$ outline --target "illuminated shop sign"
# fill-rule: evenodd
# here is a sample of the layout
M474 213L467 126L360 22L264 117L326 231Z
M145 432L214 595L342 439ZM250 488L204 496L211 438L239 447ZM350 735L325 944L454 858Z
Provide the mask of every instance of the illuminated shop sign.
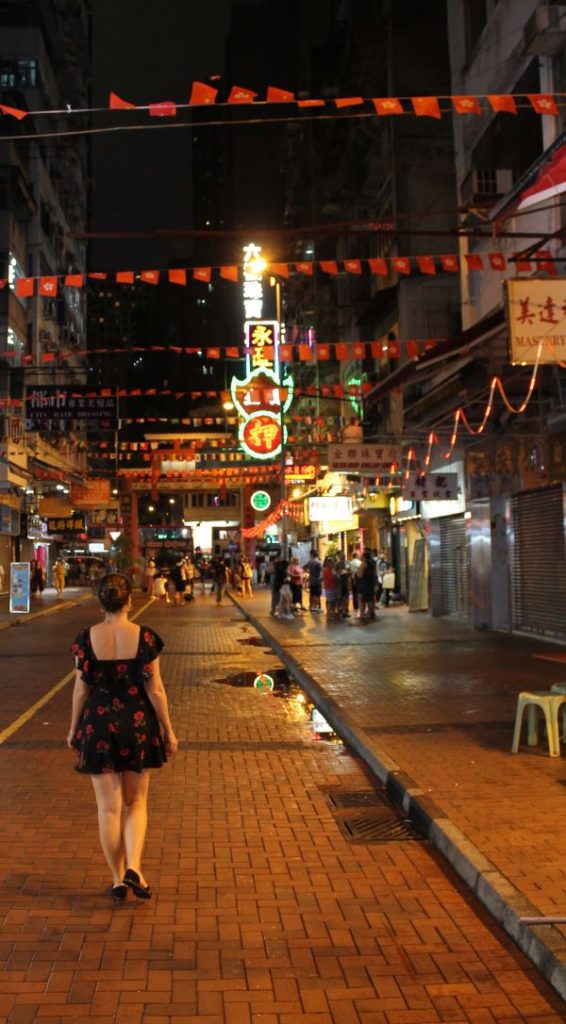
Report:
M257 511L265 511L271 506L271 498L267 491L259 490L253 493L250 500L250 503L253 509Z
M263 313L263 272L266 266L265 261L261 255L261 247L253 243L249 243L243 247L243 300L245 320L261 320Z
M348 496L334 496L332 497L312 497L308 499L308 516L310 521L346 521L351 519L353 513L352 502L352 498Z

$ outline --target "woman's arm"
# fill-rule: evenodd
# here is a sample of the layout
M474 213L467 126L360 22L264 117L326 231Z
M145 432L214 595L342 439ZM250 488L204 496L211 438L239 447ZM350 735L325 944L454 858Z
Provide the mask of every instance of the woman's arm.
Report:
M168 702L160 671L159 657L151 662L152 673L150 679L146 681L145 688L149 699L156 713L160 725L163 730L167 752L170 756L176 753L178 742L170 720Z
M72 701L71 723L67 739L67 743L68 747L72 748L72 742L79 725L86 703L88 695L88 685L83 681L80 670L77 668L76 673Z

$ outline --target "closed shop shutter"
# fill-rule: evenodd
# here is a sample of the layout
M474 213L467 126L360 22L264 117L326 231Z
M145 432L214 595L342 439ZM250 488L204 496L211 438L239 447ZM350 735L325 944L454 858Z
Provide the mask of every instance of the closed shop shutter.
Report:
M467 595L468 582L466 540L466 522L463 516L454 516L437 520L439 531L439 548L436 564L432 573L432 603L434 615L466 615L468 606Z
M512 614L512 627L514 631L566 640L566 552L563 486L557 486L521 493L512 497L512 508L514 539L511 569Z

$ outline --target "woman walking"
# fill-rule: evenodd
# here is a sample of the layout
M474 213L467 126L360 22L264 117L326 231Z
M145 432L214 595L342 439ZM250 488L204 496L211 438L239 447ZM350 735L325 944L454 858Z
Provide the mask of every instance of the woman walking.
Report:
M141 862L147 826L148 769L160 767L177 750L177 740L170 720L167 700L160 672L159 655L164 644L154 630L128 622L128 613L131 608L131 582L121 573L111 573L102 578L97 592L104 617L104 622L80 631L72 647L76 662L76 673L70 727L66 744L78 754L77 772L91 775L97 805L101 847L112 873L112 898L116 901L125 901L129 887L138 898L149 899L152 893L142 871Z
M327 556L324 560L322 573L324 594L326 601L326 615L328 621L336 620L339 616L337 608L340 595L339 586L339 580L335 572L334 560L331 556Z
M65 583L65 569L64 564L60 558L57 558L54 564L53 573L53 580L57 595L57 597L62 597L63 595Z
M375 621L376 587L377 574L374 560L370 551L364 551L361 565L358 571L359 580L358 591L361 610L361 621Z

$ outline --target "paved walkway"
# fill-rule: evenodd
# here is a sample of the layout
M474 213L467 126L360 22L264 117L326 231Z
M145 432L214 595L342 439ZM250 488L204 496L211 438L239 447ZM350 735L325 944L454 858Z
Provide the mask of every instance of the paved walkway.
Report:
M0 594L0 630L13 626L19 626L36 618L53 612L62 611L68 606L80 603L92 596L89 588L79 587L66 587L62 597L58 597L54 587L46 587L42 594L31 599L30 613L11 613L9 609L9 594Z
M260 591L251 599L239 602L296 675L317 697L341 733L427 830L432 840L566 997L566 929L561 925L525 927L520 918L545 916L566 918L566 830L564 823L566 768L563 758L551 760L544 743L535 748L523 746L518 756L510 753L517 695L520 690L543 690L566 678L565 648L531 640L471 630L457 621L435 618L398 607L379 610L377 623L327 623L324 616L305 615L288 623L268 616L268 594Z
M0 639L0 726L21 715L22 725L0 745L2 831L0 835L0 1020L9 1024L60 1023L88 1018L97 1024L442 1024L562 1024L565 1005L506 935L468 896L466 889L426 842L350 843L329 803L329 791L368 791L373 784L362 762L340 744L314 742L305 707L296 694L276 697L236 684L242 673L277 668L278 662L231 604L218 609L208 597L182 609L150 603L140 617L164 636L163 670L181 743L178 757L151 778L150 827L144 867L156 893L148 903L129 898L125 906L112 906L107 893L109 878L97 842L95 809L89 782L72 771L73 755L63 746L69 718L70 685L58 690L41 710L25 721L25 708L69 669L68 645L81 625L98 619L95 600L3 633ZM338 625L332 658L323 623L311 627L319 647L302 646L306 658L333 660L332 677L349 669L353 693L362 677L371 641L357 660L342 642L351 636ZM309 627L291 622L286 634L308 639ZM409 685L402 669L398 686Z

